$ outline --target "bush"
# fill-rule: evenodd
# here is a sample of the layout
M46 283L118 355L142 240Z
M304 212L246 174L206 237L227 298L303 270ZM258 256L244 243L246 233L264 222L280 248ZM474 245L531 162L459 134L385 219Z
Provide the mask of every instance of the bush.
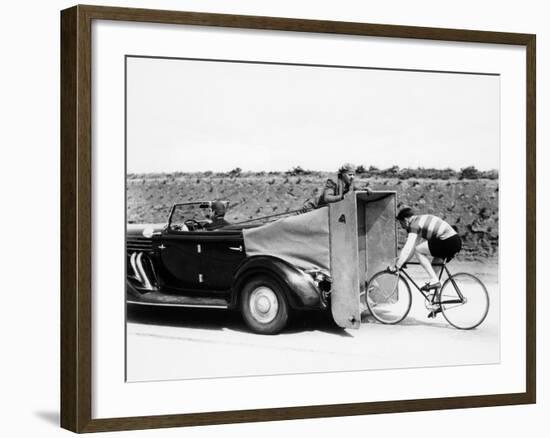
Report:
M399 178L402 179L416 178L429 179L438 179L447 180L451 178L457 178L457 173L453 169L447 168L445 169L427 168L420 167L415 169L408 168L402 169L399 173Z
M398 175L399 179L419 178L422 170L424 170L422 168L418 169L404 168L399 171Z
M400 170L399 166L396 166L396 165L389 168L381 170L378 172L378 176L386 178L394 178L398 177Z
M356 169L356 174L361 175L366 174L368 172L366 168L362 165L358 165Z
M444 168L446 169L438 170L438 179L448 180L449 179L454 178L457 176L457 172L450 168Z
M480 172L480 177L482 178L494 180L498 180L499 176L498 170L494 169L493 170L483 171Z
M242 173L242 169L239 167L238 167L231 170L228 175L231 177L240 177Z
M459 178L460 180L467 179L473 180L474 179L478 179L480 178L480 174L478 170L477 170L475 166L469 166L461 169L459 173Z
M310 175L312 174L312 171L303 169L301 166L296 166L291 169L285 172L286 175L291 176Z

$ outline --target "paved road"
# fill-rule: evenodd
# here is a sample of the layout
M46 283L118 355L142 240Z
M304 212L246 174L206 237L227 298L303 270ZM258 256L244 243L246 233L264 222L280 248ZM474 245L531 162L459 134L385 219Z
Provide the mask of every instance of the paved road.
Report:
M420 296L413 292L413 306L408 317L400 325L389 326L376 323L369 315L364 315L361 328L356 330L338 328L322 313L305 314L295 319L289 329L275 337L251 334L237 312L213 310L151 308L135 306L128 309L127 341L128 381L137 381L317 372L332 371L496 363L500 355L499 322L499 300L496 264L456 263L453 270L475 273L481 277L488 287L491 301L491 306L487 319L479 328L467 332L450 327L440 314L435 320L426 318L428 313Z

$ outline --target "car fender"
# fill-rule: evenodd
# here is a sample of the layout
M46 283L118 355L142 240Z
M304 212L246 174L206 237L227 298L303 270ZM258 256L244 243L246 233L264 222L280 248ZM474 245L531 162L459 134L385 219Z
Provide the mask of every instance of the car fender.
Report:
M248 258L241 264L234 276L232 300L232 306L236 306L238 302L240 291L248 279L260 275L267 275L276 280L283 286L287 298L291 307L297 309L305 309L318 308L322 307L319 290L311 276L281 259L275 257L262 255Z
M141 297L141 294L135 284L136 282L127 278L126 281L126 300L130 300Z

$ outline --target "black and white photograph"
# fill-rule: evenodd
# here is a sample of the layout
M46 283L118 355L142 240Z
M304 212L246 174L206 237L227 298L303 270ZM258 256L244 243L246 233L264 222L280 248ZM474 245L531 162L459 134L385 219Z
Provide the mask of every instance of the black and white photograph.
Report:
M125 60L126 116L126 380L132 382L493 364L500 361L499 276L499 231L500 79L498 74L368 68L349 65L314 65L127 55Z
M538 437L548 423L550 379L541 379L550 324L546 323L548 223L549 155L544 148L550 100L548 49L550 30L544 2L463 2L450 5L433 0L377 2L208 0L92 0L85 5L63 0L47 2L4 2L2 27L2 170L3 290L7 291L2 318L2 436L51 438L100 432L101 438L142 437L228 438L306 436L337 438L353 435L465 438L487 431L499 438Z

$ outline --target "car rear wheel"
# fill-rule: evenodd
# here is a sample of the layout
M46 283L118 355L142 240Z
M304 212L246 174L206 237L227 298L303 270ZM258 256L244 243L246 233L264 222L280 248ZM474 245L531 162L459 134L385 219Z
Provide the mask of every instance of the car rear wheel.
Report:
M283 291L277 282L268 277L255 277L246 283L242 290L240 303L242 315L248 327L255 332L261 334L275 334L281 331L287 324L289 317L289 308Z

